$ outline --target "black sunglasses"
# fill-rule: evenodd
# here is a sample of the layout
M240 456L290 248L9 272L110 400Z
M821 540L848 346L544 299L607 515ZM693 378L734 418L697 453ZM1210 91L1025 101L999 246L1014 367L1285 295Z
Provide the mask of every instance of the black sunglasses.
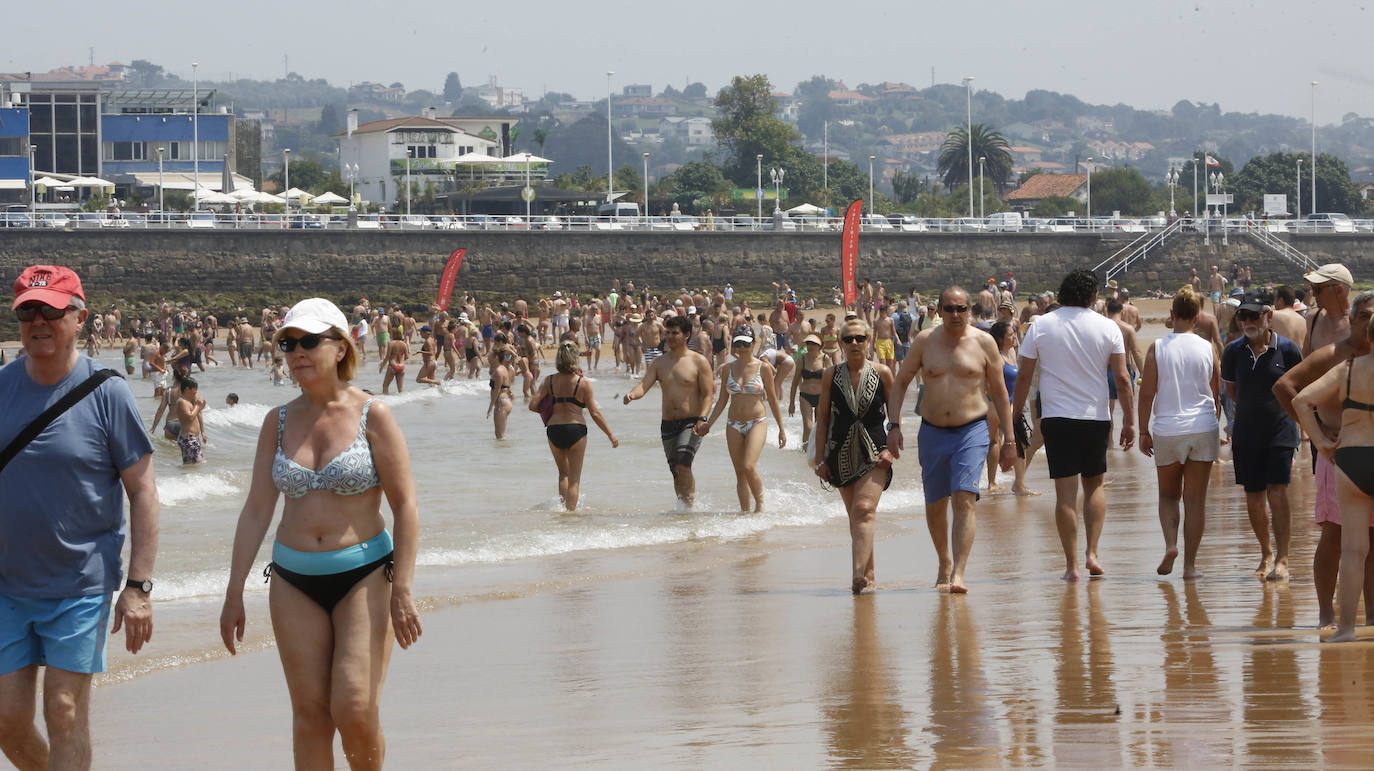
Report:
M13 310L18 321L25 322L32 322L40 313L45 320L55 321L64 317L68 311L75 309L71 307L58 308L45 304L38 303L21 305Z
M308 334L298 338L284 337L279 340L278 345L281 351L288 353L292 352L296 349L298 345L305 350L312 350L317 347L322 340L341 340L342 338L336 335Z
M942 310L947 313L963 313L969 310L969 306L965 304L953 305L955 304L946 304L942 306Z
M841 337L842 342L847 344L864 343L868 341L868 335L845 335Z

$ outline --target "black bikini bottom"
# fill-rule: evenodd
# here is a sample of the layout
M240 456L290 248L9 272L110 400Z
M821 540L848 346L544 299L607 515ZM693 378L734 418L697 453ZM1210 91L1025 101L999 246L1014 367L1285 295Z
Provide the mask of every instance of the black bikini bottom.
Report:
M1333 463L1367 496L1374 497L1374 446L1351 446L1337 448L1332 457Z
M814 408L817 408L819 403L820 394L811 394L803 392L799 392L800 397Z
M377 560L340 573L317 575L302 574L284 569L274 562L269 564L263 574L270 579L274 575L279 577L309 597L328 613L350 592L355 585L375 571L379 567L385 566L388 581L392 581L392 555L390 553Z
M558 424L546 426L546 435L549 442L559 449L566 450L572 447L587 436L588 430L586 424Z

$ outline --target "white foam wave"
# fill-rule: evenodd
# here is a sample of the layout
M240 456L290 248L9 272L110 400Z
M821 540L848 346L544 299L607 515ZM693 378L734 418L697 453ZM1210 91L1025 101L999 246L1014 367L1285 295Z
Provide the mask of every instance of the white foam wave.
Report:
M174 506L187 500L198 500L210 497L235 495L244 492L245 488L241 486L241 474L228 471L219 472L199 472L163 474L157 480L159 503L163 506Z
M223 569L199 571L185 574L173 573L158 579L157 588L157 597L159 601L202 599L216 600L222 598L229 581L228 553L223 556L226 561ZM249 571L249 580L245 582L245 592L266 591L267 584L261 579L262 571L266 563L258 563Z
M207 427L227 428L232 427L245 427L256 428L260 426L265 416L272 408L266 405L242 402L232 407L225 407L219 408L207 407L202 414L204 422Z

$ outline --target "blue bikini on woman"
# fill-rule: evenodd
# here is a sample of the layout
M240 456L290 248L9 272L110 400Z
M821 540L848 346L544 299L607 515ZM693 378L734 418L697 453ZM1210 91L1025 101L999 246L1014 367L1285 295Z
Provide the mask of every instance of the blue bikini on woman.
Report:
M323 552L309 552L293 549L278 542L273 545L273 559L264 572L265 576L277 575L307 595L328 613L341 601L356 584L380 567L386 566L389 580L393 545L390 533L385 530L365 542L341 549ZM286 456L282 447L286 407L279 407L277 449L272 468L273 481L278 490L288 498L300 498L313 491L324 490L340 495L356 495L380 485L366 432L367 415L374 398L364 404L357 436L353 443L317 471L305 467Z

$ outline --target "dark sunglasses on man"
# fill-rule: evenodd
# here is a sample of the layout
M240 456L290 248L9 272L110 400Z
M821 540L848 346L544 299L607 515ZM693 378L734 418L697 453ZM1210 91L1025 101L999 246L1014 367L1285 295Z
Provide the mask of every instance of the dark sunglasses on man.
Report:
M288 353L292 352L296 349L298 345L305 350L312 350L316 348L322 340L341 340L342 338L336 335L308 334L299 338L283 337L279 340L278 345L281 351Z
M46 321L55 321L62 318L70 311L76 309L70 306L62 308L58 308L42 303L27 303L14 309L14 314L18 321L25 322L32 322L40 313Z

